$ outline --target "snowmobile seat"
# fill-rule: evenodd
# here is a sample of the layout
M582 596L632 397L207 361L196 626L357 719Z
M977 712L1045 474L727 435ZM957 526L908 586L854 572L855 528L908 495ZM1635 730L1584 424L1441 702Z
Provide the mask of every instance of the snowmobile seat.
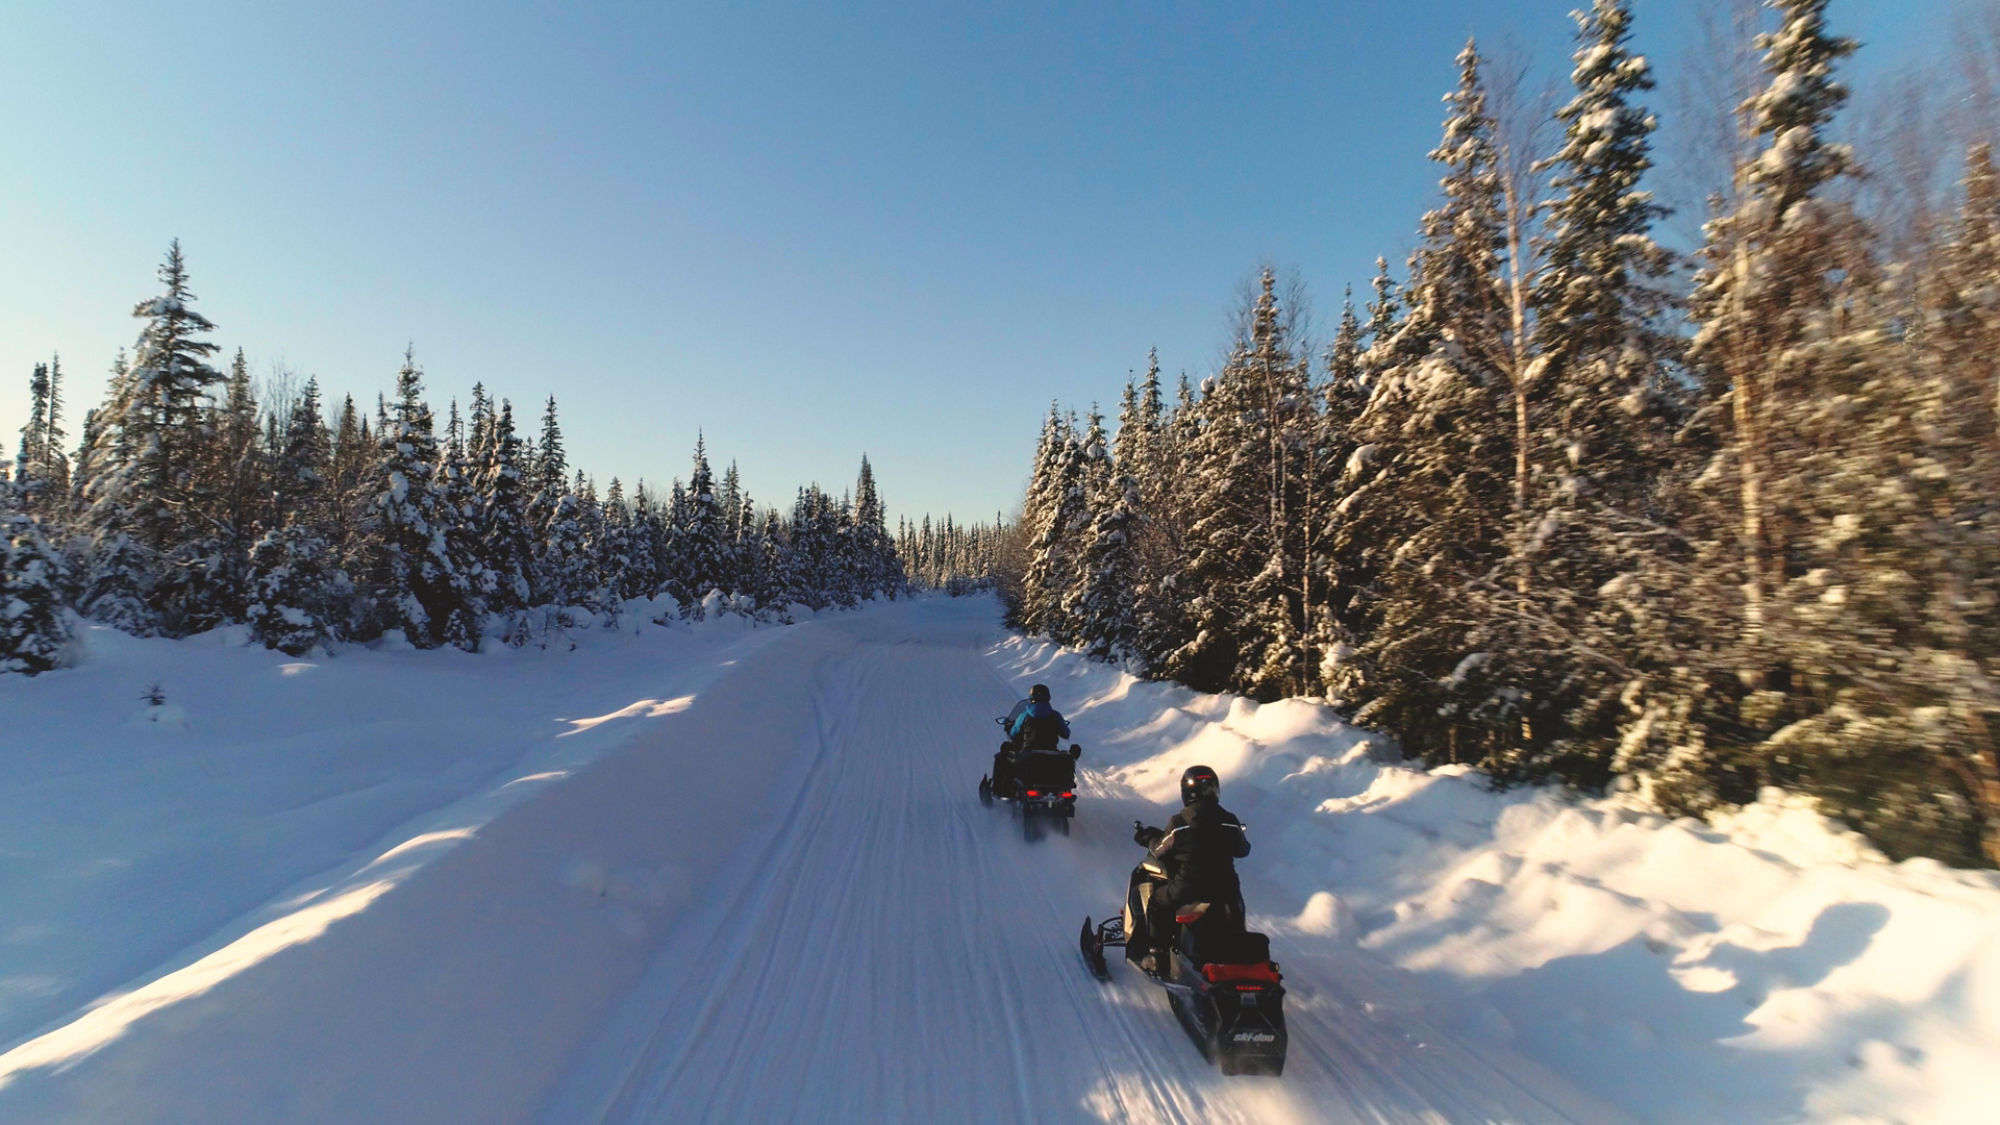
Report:
M1018 754L1013 773L1023 786L1045 790L1068 791L1074 789L1075 761L1065 752L1036 750Z
M1266 935L1245 930L1238 926L1197 925L1183 926L1182 937L1189 959L1199 965L1253 965L1269 963L1270 958L1269 940Z
M1275 963L1266 960L1261 962L1231 963L1212 962L1201 966L1202 975L1210 984L1228 983L1275 984L1281 982L1283 978Z

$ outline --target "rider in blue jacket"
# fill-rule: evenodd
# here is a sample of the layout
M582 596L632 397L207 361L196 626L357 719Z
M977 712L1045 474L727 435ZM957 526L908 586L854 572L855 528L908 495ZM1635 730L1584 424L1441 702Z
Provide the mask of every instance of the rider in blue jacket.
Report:
M1007 728L1010 742L1015 748L1042 750L1059 748L1058 741L1071 735L1070 728L1061 714L1052 707L1050 691L1046 685L1036 684L1031 687L1029 697L1017 703L1008 718Z
M1009 737L994 758L993 788L1003 794L1011 792L1013 781L1013 765L1016 753L1022 750L1060 750L1059 739L1069 737L1071 733L1067 721L1051 705L1049 688L1041 683L1031 686L1029 696L1017 703L1005 721Z

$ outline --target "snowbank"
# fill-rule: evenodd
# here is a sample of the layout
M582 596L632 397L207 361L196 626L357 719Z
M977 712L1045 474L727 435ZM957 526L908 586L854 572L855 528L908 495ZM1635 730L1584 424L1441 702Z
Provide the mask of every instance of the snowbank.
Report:
M349 891L403 880L463 843L496 817L621 743L639 725L672 713L733 663L781 633L726 614L693 626L659 627L650 603L632 603L615 621L578 618L545 644L418 652L390 638L370 650L346 646L340 655L295 658L249 645L240 626L180 640L139 639L99 625L84 629L79 665L38 677L0 676L0 858L0 1050L95 1001L216 953L274 924L308 927Z
M1251 910L1285 947L1349 946L1426 1001L1431 1018L1468 1040L1520 1053L1642 1119L1662 1122L1883 1120L1983 1123L2000 1103L2000 872L1951 870L1926 859L1894 864L1802 802L1778 793L1717 823L1669 822L1622 799L1585 799L1552 788L1494 792L1469 768L1410 769L1381 737L1345 726L1328 707L1294 699L1266 705L1141 680L1050 645L1014 638L995 652L1017 683L1049 682L1095 766L1161 804L1175 804L1179 772L1198 760L1219 770L1227 805L1250 825L1257 850L1242 864Z

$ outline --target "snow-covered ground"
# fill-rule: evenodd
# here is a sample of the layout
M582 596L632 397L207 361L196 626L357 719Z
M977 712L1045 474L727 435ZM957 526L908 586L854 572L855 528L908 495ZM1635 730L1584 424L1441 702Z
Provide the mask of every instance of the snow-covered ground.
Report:
M1001 631L990 599L926 599L754 630L736 619L631 632L577 631L575 651L349 652L296 661L218 635L168 643L91 630L81 668L0 684L0 1121L1070 1121L1592 1121L1983 1120L2000 1098L2000 876L1886 862L1806 811L1774 801L1719 827L1668 823L1610 802L1485 790L1472 775L1404 769L1318 706L1250 703L1149 683ZM1283 1079L1224 1078L1201 1061L1155 990L1122 971L1108 987L1087 979L1074 952L1078 924L1115 908L1132 861L1131 820L1163 821L1181 768L1200 759L1221 771L1226 803L1253 827L1245 893L1288 978L1292 1060ZM991 720L1034 680L1049 681L1087 751L1075 834L1026 842L1010 817L973 797L996 736ZM164 706L138 699L158 681Z

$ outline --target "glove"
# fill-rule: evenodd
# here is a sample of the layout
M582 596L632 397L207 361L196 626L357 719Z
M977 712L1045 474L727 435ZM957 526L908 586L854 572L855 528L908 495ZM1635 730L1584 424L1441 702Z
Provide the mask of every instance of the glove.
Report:
M1156 842L1164 836L1164 831L1158 828L1147 826L1141 822L1135 820L1133 838L1135 843L1142 847L1150 849Z

